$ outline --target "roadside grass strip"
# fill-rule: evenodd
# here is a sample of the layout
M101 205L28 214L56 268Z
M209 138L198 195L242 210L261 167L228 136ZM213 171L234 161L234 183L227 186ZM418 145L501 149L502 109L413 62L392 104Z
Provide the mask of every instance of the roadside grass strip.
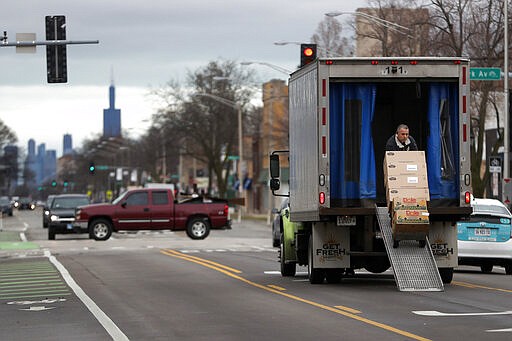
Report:
M32 260L28 261L16 262L9 264L0 264L0 300L7 300L27 298L50 297L58 297L71 295L71 292L55 267L49 262L35 261Z
M355 310L352 312L346 307L342 308L329 306L290 294L281 290L276 289L271 286L260 284L249 280L241 276L241 271L237 270L209 260L198 257L192 256L170 249L163 249L159 251L165 255L191 262L204 266L222 273L232 278L240 281L257 288L312 306L317 308L335 313L358 321L402 336L410 339L424 341L430 341L430 339L372 320L358 315L361 312Z

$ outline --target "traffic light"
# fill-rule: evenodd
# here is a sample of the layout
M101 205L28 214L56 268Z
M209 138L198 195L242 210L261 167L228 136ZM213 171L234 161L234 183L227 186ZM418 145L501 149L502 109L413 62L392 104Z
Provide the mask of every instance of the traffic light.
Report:
M68 180L64 180L63 185L65 187L69 186L68 185Z
M58 45L46 45L47 65L47 83L67 83L67 65L66 44L60 44ZM66 40L66 31L65 16L61 15L56 16L45 16L46 32L46 40Z
M95 172L95 168L96 169L94 162L91 162L89 165L89 172L92 176Z
M55 180L54 179L51 183L52 188L53 187L56 187L57 185L57 181Z
M301 44L301 49L300 54L301 52L300 63L300 67L302 67L309 63L313 61L317 58L317 45L315 44Z

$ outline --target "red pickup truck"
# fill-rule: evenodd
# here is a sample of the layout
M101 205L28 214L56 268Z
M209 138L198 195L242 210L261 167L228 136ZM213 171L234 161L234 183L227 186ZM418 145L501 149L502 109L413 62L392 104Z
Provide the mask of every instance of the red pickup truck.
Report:
M95 204L78 207L75 212L75 220L73 227L85 233L89 233L90 238L97 240L108 240L112 233L123 230L186 230L187 235L193 239L203 239L208 236L211 228L229 228L231 223L228 217L228 205L226 200L201 197L192 198L179 202L174 197L170 189L145 188L130 190L122 194L111 203Z

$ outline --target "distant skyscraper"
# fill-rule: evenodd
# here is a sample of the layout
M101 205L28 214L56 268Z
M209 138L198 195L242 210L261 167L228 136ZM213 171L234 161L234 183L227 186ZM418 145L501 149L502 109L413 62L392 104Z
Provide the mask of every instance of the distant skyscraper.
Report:
M72 138L73 137L69 134L65 134L63 137L63 155L68 155L73 153Z
M108 109L104 109L104 115L103 120L104 124L103 129L103 137L117 137L121 136L121 109L115 109L115 89L114 82L112 76L112 82L109 88L109 102L110 106Z

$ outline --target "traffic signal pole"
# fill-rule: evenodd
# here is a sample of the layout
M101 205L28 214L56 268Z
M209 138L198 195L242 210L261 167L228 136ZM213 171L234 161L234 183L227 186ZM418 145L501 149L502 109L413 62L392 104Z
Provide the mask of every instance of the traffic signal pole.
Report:
M17 48L17 52L35 53L35 47L39 45L47 45L47 54L46 52L47 62L47 79L48 83L67 83L67 65L66 46L76 44L98 44L99 40L85 40L81 41L73 40L66 40L66 31L65 16L45 16L46 30L46 41L36 41L35 38L35 33L23 34L17 34L17 40L14 42L8 42L7 31L3 31L3 36L0 36L0 47L9 47L13 46ZM21 40L33 38L34 40ZM19 39L18 35L23 38Z

